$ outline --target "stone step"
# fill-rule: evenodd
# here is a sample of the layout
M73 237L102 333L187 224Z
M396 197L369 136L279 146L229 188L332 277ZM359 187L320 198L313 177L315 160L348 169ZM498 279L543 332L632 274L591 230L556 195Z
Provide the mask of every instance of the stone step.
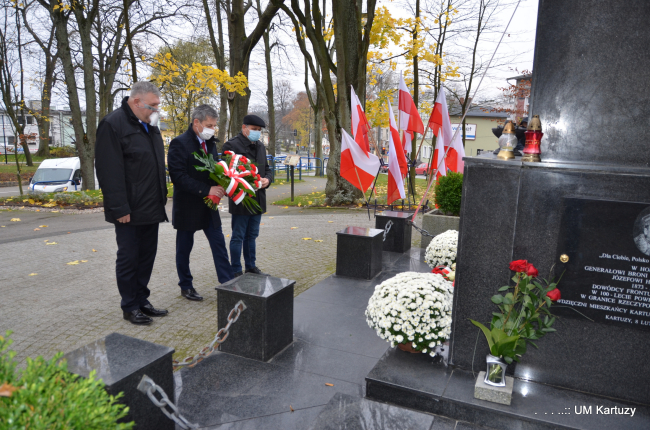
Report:
M554 387L515 378L511 405L507 406L474 398L474 388L479 369L474 374L470 371L448 367L440 357L432 358L425 354L411 354L395 349L389 349L366 377L366 398L469 422L476 425L498 429L567 429L602 430L623 429L629 430L650 428L650 407L619 400ZM630 413L634 408L634 415L622 414L621 410Z
M321 411L316 420L308 430L401 430L409 429L426 430L483 430L482 428L472 424L458 421L444 417L420 412L405 408L370 400L357 396L340 393L336 393L331 400Z

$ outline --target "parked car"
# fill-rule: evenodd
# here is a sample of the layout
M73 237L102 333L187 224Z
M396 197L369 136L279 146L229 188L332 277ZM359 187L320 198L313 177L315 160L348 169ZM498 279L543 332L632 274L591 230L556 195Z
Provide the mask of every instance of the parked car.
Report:
M424 162L425 163L420 163L415 169L416 175L427 175L428 163Z
M380 172L383 173L387 173L388 171L389 166L388 163L386 163L380 167Z
M79 156L67 158L47 159L42 161L30 181L29 190L40 192L67 192L81 190L82 181ZM95 174L95 189L99 189L98 181Z

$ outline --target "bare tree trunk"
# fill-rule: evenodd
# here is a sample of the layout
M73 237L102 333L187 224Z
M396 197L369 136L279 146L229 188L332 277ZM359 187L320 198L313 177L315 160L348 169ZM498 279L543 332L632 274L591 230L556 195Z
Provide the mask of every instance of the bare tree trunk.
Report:
M41 110L40 115L35 115L38 126L39 134L39 148L36 154L37 156L47 158L50 156L49 143L50 137L49 133L50 129L50 120L51 92L54 82L54 63L46 61L46 66L45 77L43 83L43 88L41 94Z
M267 128L269 131L269 154L275 157L276 153L276 137L275 133L276 127L274 99L273 86L273 80L271 58L271 51L269 30L267 29L263 36L265 49L265 59L267 75L267 103L269 119L269 123ZM258 1L259 6L259 0Z
M137 65L135 56L133 48L129 17L129 11L130 5L129 0L123 0L124 25L126 33L126 40L125 42L128 48L132 71L132 78L134 83L138 81L137 72Z
M21 145L23 149L27 166L33 166L31 154L28 145L26 136L24 134L24 128L26 123L24 91L24 70L22 56L21 31L20 19L19 18L18 10L16 7L16 14L15 14L17 30L18 55L19 59L20 75L20 109L22 121L22 126L23 130L20 135L15 137L20 138ZM19 183L21 182L19 178Z

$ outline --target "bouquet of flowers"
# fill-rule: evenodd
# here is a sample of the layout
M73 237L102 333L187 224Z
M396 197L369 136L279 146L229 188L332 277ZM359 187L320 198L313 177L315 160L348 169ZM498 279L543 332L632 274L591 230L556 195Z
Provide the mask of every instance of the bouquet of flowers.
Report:
M254 198L257 190L262 187L261 177L258 173L258 168L244 156L236 154L231 151L225 151L222 160L216 162L211 154L206 154L201 151L194 153L195 158L201 162L204 166L194 166L199 171L208 171L211 179L224 188L229 198L237 204L243 204L249 212L254 213L262 211L258 203ZM218 205L221 199L214 195L204 197L205 204L213 210L218 210Z
M477 321L469 320L475 325L481 329L485 336L493 356L502 358L508 364L518 360L526 352L527 342L537 347L533 341L539 339L548 333L556 331L552 326L556 318L550 313L549 309L553 303L561 298L561 293L557 286L559 282L540 280L538 276L538 270L526 260L517 260L510 263L510 270L516 272L512 279L514 286L508 285L501 287L498 291L504 293L492 296L491 300L498 308L498 312L493 312L490 329Z
M443 265L437 266L433 268L431 273L438 274L442 275L446 280L454 282L455 280L455 271L456 263L453 263L450 267Z
M425 261L432 269L440 265L451 266L456 262L458 239L458 231L454 230L448 230L432 239L425 252Z
M405 272L383 282L376 287L374 293L370 299L365 313L368 325L375 330L380 337L390 342L392 348L397 344L410 345L414 350L436 356L435 347L441 345L450 336L453 292L452 284L440 275L429 273Z

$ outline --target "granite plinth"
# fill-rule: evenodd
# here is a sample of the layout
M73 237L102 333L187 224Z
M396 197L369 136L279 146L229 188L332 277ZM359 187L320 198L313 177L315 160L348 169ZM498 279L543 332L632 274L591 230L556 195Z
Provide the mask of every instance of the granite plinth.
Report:
M650 138L650 128L646 127L650 112L650 86L637 83L650 81L650 56L640 55L650 43L650 32L638 30L650 28L650 2L643 0L630 0L623 9L620 2L591 0L540 0L539 7L532 80L530 113L540 115L544 134L541 144L541 159L545 162L581 162L646 167L650 166L650 152L639 150L639 142L647 142ZM608 65L604 70L602 64Z
M368 279L374 278L382 269L382 248L383 230L358 227L348 227L337 233L336 275L353 278Z
M435 237L436 236L449 230L459 230L460 217L456 216L451 216L428 213L423 215L423 221L422 228ZM420 247L426 249L432 239L432 237L422 235Z
M293 297L295 281L270 276L251 273L246 273L217 287L218 309L218 328L224 327L228 322L227 318L230 312L239 300L243 300L247 308L242 312L237 322L232 325L227 341L221 344L219 350L241 356L263 361L269 360L293 341Z
M490 299L510 278L509 261L526 258L537 267L541 276L547 278L552 266L559 263L556 253L565 197L624 201L650 202L650 173L648 169L572 164L525 163L484 158L466 158L455 289L450 344L450 364L466 369L481 369L484 365L483 357L490 351L482 338L477 342L478 329L468 319L488 323L495 308ZM556 324L557 333L552 333L537 341L538 349L530 348L516 367L514 376L537 382L648 405L650 401L650 386L638 382L650 379L650 367L644 365L650 352L646 332L595 322L582 318L561 318Z
M408 251L411 247L412 227L409 221L413 215L407 212L391 211L384 211L376 214L376 219L375 228L384 230L390 220L392 224L383 242L383 251L402 253Z
M435 414L481 426L497 429L563 429L610 430L614 428L636 429L640 430L650 428L650 408L646 406L559 388L514 378L512 400L509 406L474 398L477 374L462 369L445 366L443 362L430 359L424 354L410 354L394 349L389 349L366 378L366 397L370 399ZM597 413L598 408L618 408L619 414ZM623 410L629 411L627 415L621 414ZM633 407L635 416L630 416Z
M125 394L119 401L129 407L128 415L120 421L125 422L135 421L137 429L167 429L171 430L175 428L174 422L165 416L149 399L146 395L136 389L144 374L151 378L163 389L170 399L174 399L174 387L172 363L172 356L174 349L116 333L111 334L67 354L63 357L68 361L68 371L86 377L95 369L97 379L102 379L109 394L116 395L121 392Z
M512 400L512 394L514 382L514 378L506 376L506 386L500 387L489 385L484 382L485 375L485 371L480 371L475 384L474 393L474 397L478 399L506 405L510 405Z

